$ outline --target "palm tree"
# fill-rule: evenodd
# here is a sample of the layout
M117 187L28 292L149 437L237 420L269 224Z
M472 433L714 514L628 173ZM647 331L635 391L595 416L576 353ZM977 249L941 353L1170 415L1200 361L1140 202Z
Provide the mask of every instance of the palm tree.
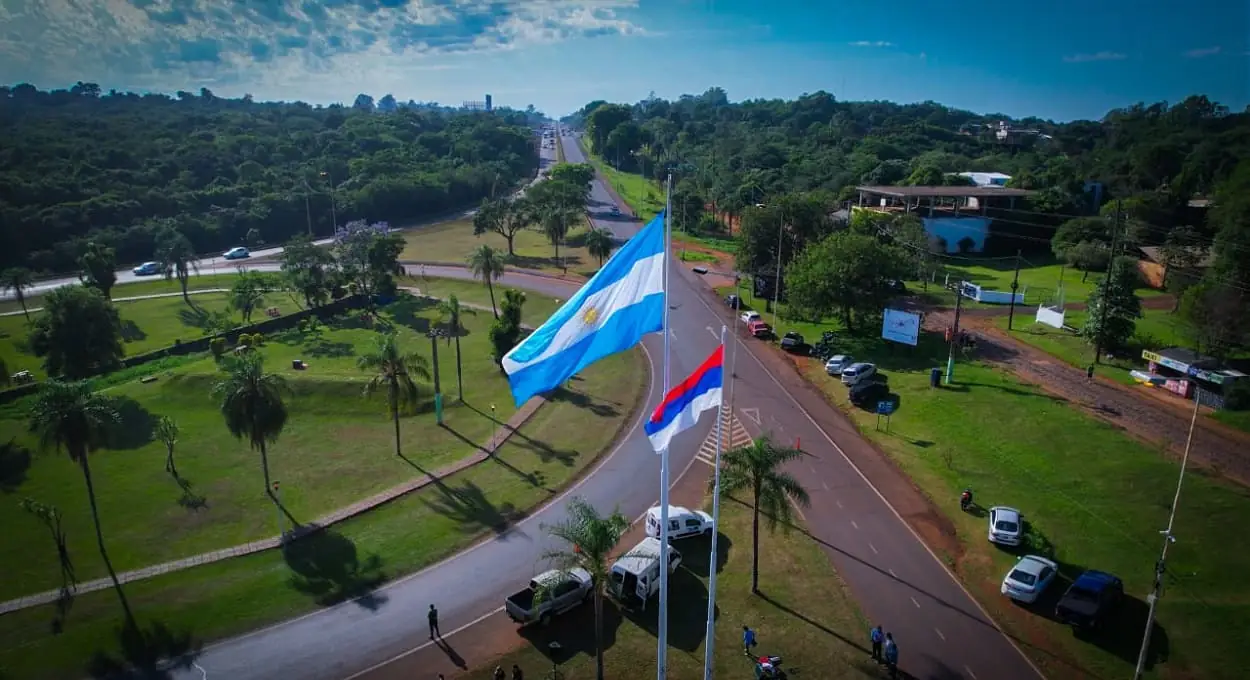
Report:
M610 256L612 250L615 244L611 235L605 229L591 229L586 236L585 245L589 254L599 260L600 269L602 267L605 259Z
M34 276L30 270L22 267L14 267L6 270L0 275L0 289L7 291L12 290L15 299L21 307L27 321L31 320L25 303L25 290L34 285Z
M565 207L558 207L550 210L543 217L541 223L543 232L553 246L554 252L553 258L559 260L559 246L568 234L570 222L578 217L571 210Z
M177 277L186 304L191 305L188 290L189 277L192 271L198 272L198 264L193 246L189 239L180 232L173 228L168 228L158 239L157 245L156 258L163 269L167 280Z
M629 521L618 510L607 516L602 516L597 509L579 497L573 497L566 507L568 518L556 525L542 527L552 536L569 544L569 549L549 552L545 556L556 568L566 572L579 568L591 575L595 620L596 678L600 680L604 679L604 658L602 644L603 604L609 579L613 551L629 527Z
M395 431L395 454L402 458L400 432L399 408L402 403L415 403L418 396L418 387L412 376L424 379L430 379L429 365L425 358L416 353L403 353L393 332L379 336L374 349L358 358L357 364L360 369L374 372L373 377L365 384L364 393L367 397L384 385L387 390L387 403L392 415Z
M451 334L455 337L458 392L458 399L463 403L463 391L460 337L463 329L462 322L462 317L467 314L472 315L477 313L472 309L461 305L456 295L451 294L448 298L440 302L437 308L441 316L450 328ZM448 343L451 343L451 336L448 336Z
M50 378L40 388L30 413L30 429L38 435L42 448L66 452L71 461L78 464L83 474L99 550L122 606L128 628L134 625L133 615L110 561L103 537L98 508L88 456L102 446L110 428L120 422L119 413L108 399L92 390L86 381L65 382Z
M176 478L178 477L174 460L174 454L175 446L178 440L179 430L177 423L171 418L167 416L161 416L156 422L153 428L153 435L166 446L167 453L165 470Z
M723 496L747 489L752 493L753 514L752 593L758 594L759 529L761 509L766 514L770 531L775 530L779 521L783 523L783 530L787 529L792 521L790 500L806 508L810 503L808 493L796 479L779 468L804 454L799 450L773 444L770 434L766 433L749 445L732 449L722 455L724 467L721 474L721 487Z
M262 356L257 351L248 351L225 360L221 369L227 374L213 385L212 392L220 400L219 407L229 431L237 439L247 439L252 449L260 453L266 493L273 497L267 457L267 444L275 442L284 428L289 414L282 397L288 385L281 375L264 373Z
M475 277L483 281L488 286L494 317L498 320L498 313L493 292L493 282L497 281L505 274L506 257L496 249L483 243L473 251L467 259L467 263Z

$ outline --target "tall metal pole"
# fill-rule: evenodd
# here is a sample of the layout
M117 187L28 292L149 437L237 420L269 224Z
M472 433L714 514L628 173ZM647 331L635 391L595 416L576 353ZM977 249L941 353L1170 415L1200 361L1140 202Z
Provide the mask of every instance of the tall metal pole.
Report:
M437 343L438 334L435 332L428 333L432 343L432 359L435 397L435 406L436 424L441 426L443 423L443 417L442 400Z
M312 223L311 219L310 196L307 186L307 182L305 182L306 186L305 200L306 204L306 211L307 221L308 235L311 239L313 235Z
M1155 566L1155 575L1152 592L1148 597L1149 607L1145 630L1134 674L1134 680L1140 680L1143 675L1148 654L1158 598L1161 596L1162 582L1166 569L1165 563L1169 545L1174 542L1173 527L1192 443L1192 439L1200 404L1201 388L1196 386L1193 410L1180 470L1167 528L1161 532L1164 538L1160 556Z
M952 384L955 359L955 348L958 340L959 324L962 300L962 282L956 284L956 305L953 325L951 329L951 334L947 366L946 370L945 383L948 385Z
M669 451L667 445L661 453L660 506L660 582L657 654L657 680L665 680L667 671L669 554L669 460ZM664 216L664 261L663 278L664 283L663 344L663 393L667 394L670 389L670 342L669 305L671 238L671 196L672 176L670 172L666 181L666 206Z
M715 467L713 490L713 509L712 536L709 560L708 605L705 638L704 680L712 680L713 668L717 576L718 554L718 542L720 511L720 500L721 456L724 434L724 410L725 402L723 397L717 411ZM723 324L721 334L721 347L723 352L726 339L726 328ZM722 385L725 378L722 372Z
M1011 298L1009 310L1009 318L1008 331L1012 330L1012 326L1014 318L1014 309L1016 305L1016 292L1018 288L1018 284L1021 262L1021 251L1017 250L1016 265L1014 277L1011 286Z
M1113 222L1109 258L1106 274L1103 279L1101 301L1100 320L1096 337L1094 364L1099 364L1103 347L1103 338L1106 332L1106 320L1109 307L1108 300L1113 276L1115 272L1115 263L1117 240L1119 235L1122 210L1122 201L1117 198L1116 203L1115 217Z

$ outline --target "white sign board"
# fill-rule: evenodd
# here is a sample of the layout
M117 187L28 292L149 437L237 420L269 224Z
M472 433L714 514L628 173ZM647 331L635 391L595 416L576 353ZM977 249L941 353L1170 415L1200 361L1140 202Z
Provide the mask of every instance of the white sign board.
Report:
M1062 309L1057 309L1044 306L1039 306L1036 316L1036 322L1054 327L1060 329L1064 328L1065 314Z
M884 339L914 346L918 344L918 337L921 319L919 314L887 308L884 312L882 335Z

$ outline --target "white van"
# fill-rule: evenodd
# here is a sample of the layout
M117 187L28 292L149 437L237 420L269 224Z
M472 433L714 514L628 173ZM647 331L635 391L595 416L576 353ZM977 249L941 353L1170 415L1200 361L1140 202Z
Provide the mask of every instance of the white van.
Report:
M851 365L843 369L841 373L841 381L844 385L853 386L876 375L876 368L872 363L860 362Z
M640 605L644 610L647 600L659 590L660 541L656 538L648 536L627 553L619 558L611 567L608 588L609 592L625 605ZM681 553L670 545L668 552L670 575L681 564Z
M670 505L668 510L669 530L669 539L675 539L701 535L710 537L713 529L713 521L710 514L700 511L693 511L683 507ZM658 539L660 535L661 506L654 506L647 511L645 525L647 535Z

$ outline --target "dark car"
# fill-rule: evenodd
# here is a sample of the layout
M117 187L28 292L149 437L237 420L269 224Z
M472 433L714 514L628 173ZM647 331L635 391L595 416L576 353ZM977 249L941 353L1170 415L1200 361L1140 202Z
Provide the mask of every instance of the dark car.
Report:
M735 310L739 309L741 306L741 300L738 295L734 294L729 294L724 299L726 305Z
M807 346L802 335L794 331L786 332L780 342L780 347L784 350L796 353L805 353Z
M1123 595L1123 585L1121 579L1115 576L1101 571L1089 570L1077 578L1060 599L1056 606L1056 618L1065 623L1082 628L1095 628L1110 609L1114 608Z
M886 282L887 288L891 294L903 295L907 293L907 289L903 281L895 279L891 279Z
M889 388L887 384L874 380L857 383L849 389L849 399L854 406L868 410L875 410L877 403L887 399L889 395Z

